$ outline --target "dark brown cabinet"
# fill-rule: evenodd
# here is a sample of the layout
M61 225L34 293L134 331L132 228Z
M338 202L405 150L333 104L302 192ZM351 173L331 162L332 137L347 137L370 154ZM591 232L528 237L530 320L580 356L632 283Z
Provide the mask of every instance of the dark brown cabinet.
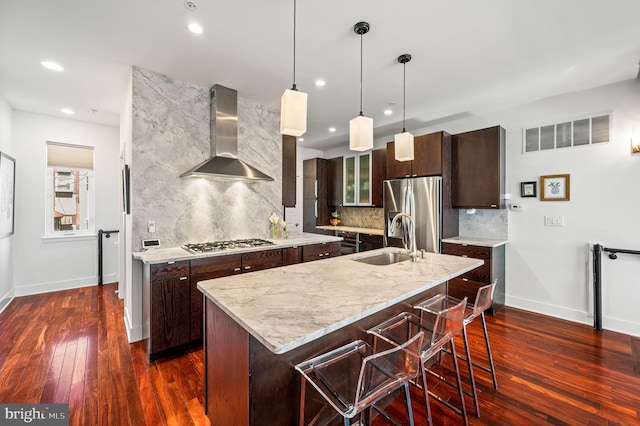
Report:
M296 207L296 146L297 144L295 136L282 135L282 205L285 207Z
M327 160L323 159L315 158L303 161L303 231L306 232L316 233L316 226L325 225L329 225L329 211L327 203Z
M387 148L382 148L372 151L372 164L371 187L371 205L377 207L383 207L383 182L387 177L386 171L387 157Z
M302 262L302 248L297 246L294 247L287 247L282 249L282 266L292 265Z
M327 204L330 208L334 208L343 204L343 156L327 160Z
M190 337L190 304L191 294L189 261L177 261L151 265L150 300L150 326L148 346L149 358L153 359L163 352L175 347L189 343Z
M467 132L454 135L452 142L452 204L454 208L504 208L505 172L505 130L499 126Z
M340 241L331 242L323 243L318 244L306 245L302 247L302 258L303 262L313 261L341 255L341 245Z
M481 287L497 280L492 306L489 312L494 313L503 307L505 302L505 246L501 245L497 247L488 247L464 244L447 243L443 241L442 246L442 253L447 254L485 260L483 265L449 281L448 286L449 295L460 299L466 296L471 303L474 303L477 291Z
M441 175L443 177L449 173L451 161L451 135L443 131L414 137L414 160L402 162L395 160L395 142L389 142L387 145L386 156L386 174L388 179L397 178Z
M257 271L282 266L282 249L272 249L270 250L263 250L250 252L242 254L242 269L243 273Z
M376 235L359 233L359 252L367 251L376 249L383 248L383 236L379 235Z
M191 280L190 323L190 342L196 342L201 340L203 327L202 320L203 295L197 288L197 283L205 280L224 277L238 274L242 272L241 254L234 254L230 255L218 256L190 260Z

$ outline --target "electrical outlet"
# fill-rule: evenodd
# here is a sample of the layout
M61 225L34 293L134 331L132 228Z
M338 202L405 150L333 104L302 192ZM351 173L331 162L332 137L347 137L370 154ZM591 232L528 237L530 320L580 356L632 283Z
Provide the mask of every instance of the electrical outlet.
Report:
M515 211L522 211L524 210L524 206L521 204L513 204L509 205L510 210Z
M545 221L545 226L564 226L564 216L546 216L544 217Z
M156 224L155 220L151 220L147 221L147 228L149 233L155 233L156 229Z

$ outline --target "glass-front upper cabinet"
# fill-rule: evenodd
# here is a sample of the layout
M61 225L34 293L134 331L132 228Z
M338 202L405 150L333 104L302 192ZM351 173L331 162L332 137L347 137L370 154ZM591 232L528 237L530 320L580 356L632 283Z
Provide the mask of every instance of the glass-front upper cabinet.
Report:
M371 205L371 174L372 160L371 153L367 153L356 156L344 157L344 206Z

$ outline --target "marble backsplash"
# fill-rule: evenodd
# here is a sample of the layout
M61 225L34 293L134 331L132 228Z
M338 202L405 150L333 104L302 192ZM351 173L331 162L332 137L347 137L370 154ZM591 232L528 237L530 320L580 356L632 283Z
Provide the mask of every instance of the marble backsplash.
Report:
M382 208L376 207L348 207L340 206L339 211L341 221L341 225L346 226L358 227L365 228L384 229L384 212Z
M459 209L459 236L506 240L508 239L508 213L506 209L477 209L475 214L467 214L466 209Z
M273 182L250 182L179 178L181 174L210 157L210 88L178 80L138 67L133 67L132 158L130 162L131 172L132 231L133 251L140 250L141 239L158 238L165 247L215 240L256 237L265 239L269 234L269 217L272 212L281 213L282 146L279 130L279 112L238 97L238 157L274 178ZM147 233L147 223L150 219L156 221L156 233Z

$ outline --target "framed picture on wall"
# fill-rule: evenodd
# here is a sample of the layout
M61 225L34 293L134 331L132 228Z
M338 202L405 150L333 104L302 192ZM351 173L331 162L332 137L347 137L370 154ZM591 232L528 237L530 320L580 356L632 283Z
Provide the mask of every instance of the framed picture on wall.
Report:
M521 197L536 197L537 195L537 182L533 181L529 182L521 182Z
M14 234L14 216L15 194L15 159L5 154L0 152L0 238Z
M558 175L553 175L541 176L540 180L541 192L541 201L570 201L570 174L560 174Z

